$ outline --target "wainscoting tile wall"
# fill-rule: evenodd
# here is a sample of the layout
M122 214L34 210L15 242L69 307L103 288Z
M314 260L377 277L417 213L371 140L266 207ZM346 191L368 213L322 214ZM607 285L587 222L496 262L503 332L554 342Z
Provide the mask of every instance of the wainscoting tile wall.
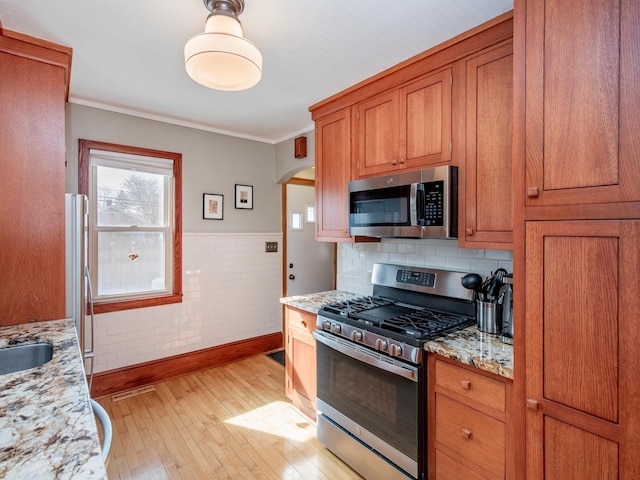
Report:
M409 265L477 273L484 276L501 267L511 273L513 269L513 256L511 251L486 250L478 249L459 249L456 240L424 239L382 239L380 243L344 243L338 244L338 262L337 289L363 295L372 295L371 274L374 263L393 263L403 265Z
M183 303L96 315L95 348L95 373L133 365L149 361L281 331L281 305L279 301L282 290L282 237L281 233L267 234L205 234L185 233L183 237ZM265 253L266 241L278 241L278 253Z

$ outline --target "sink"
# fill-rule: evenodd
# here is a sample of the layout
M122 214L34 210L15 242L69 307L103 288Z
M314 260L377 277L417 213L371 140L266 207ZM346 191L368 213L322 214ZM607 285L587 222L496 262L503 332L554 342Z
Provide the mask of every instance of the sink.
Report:
M37 343L35 344L27 344L9 347L0 349L0 374L12 373L33 368L44 364L48 362L52 359L53 351L53 345L50 343Z

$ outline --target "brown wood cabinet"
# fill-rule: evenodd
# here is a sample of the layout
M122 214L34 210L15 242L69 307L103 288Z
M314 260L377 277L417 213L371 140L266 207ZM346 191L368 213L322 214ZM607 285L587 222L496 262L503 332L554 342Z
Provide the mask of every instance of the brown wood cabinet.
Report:
M71 59L71 49L0 28L0 159L0 177L2 181L0 208L0 286L0 326L65 318L65 233L64 204L65 182L65 110Z
M516 200L514 207L514 275L524 288L514 292L515 340L515 371L520 372L516 385L517 451L517 470L521 479L640 479L640 412L636 405L640 390L636 372L640 369L638 314L640 310L638 267L640 263L640 123L640 63L640 3L631 1L555 2L544 0L515 0L514 65L514 180Z
M452 86L453 78L451 68L444 71L429 75L400 88L390 91L358 104L356 108L357 132L356 154L353 164L354 169L353 177L358 178L393 173L404 169L413 170L436 164L441 164L451 161L452 139Z
M285 347L286 357L286 395L299 410L314 421L316 416L316 362L315 341L312 336L316 323L316 315L298 309L290 306L285 306L285 325L286 343Z
M461 214L459 240L460 247L469 248L513 249L513 183L512 166L513 110L513 48L511 42L465 60L466 80L465 113L465 154L460 193Z
M512 445L512 427L510 423L512 387L512 381L430 353L428 360L429 375L428 446L428 478L441 480L457 478L482 479L498 479L513 478Z
M352 152L351 127L352 123L351 114L351 108L346 108L316 121L315 158L317 219L316 224L316 239L327 241L346 241L350 239L348 232L348 206L347 189L351 173L351 156Z
M465 62L484 52L498 47L511 40L513 31L512 12L507 13L445 42L309 107L316 126L316 143L317 240L342 242L365 241L366 237L353 238L348 235L347 183L353 179L449 164L458 166L464 170L465 114ZM488 76L492 75L505 86L503 62L496 58L489 61L496 63L484 69L479 64L477 82L483 96L475 103L484 109L478 112L483 121L490 120L495 123L475 125L479 135L484 136L477 148L478 179L483 186L490 186L492 196L505 175L503 151L508 149L509 134L501 131L510 118L508 108L500 97L500 105L490 104L489 96L497 93ZM470 242L469 247L507 248L509 233L501 228L510 215L504 207L499 212L485 207L485 203L478 203L468 217L475 222L472 227L477 236L459 240ZM492 153L500 156L494 173L486 173L485 169ZM492 134L500 130L497 140ZM509 199L500 204L508 207ZM499 116L499 112L507 112L506 116Z
M640 198L640 157L637 138L640 127L638 108L640 103L639 72L640 45L638 29L640 14L637 2L622 0L595 0L587 4L538 0L522 0L516 8L524 16L526 76L526 206L531 207L575 205L576 217L589 218L582 205L618 202L638 202Z
M527 477L533 479L634 479L640 476L640 461L637 448L640 437L640 417L636 401L640 394L637 373L640 361L637 345L640 328L637 320L640 309L638 267L640 263L640 220L596 220L592 221L568 221L528 222L526 228L527 255L526 300L526 399Z

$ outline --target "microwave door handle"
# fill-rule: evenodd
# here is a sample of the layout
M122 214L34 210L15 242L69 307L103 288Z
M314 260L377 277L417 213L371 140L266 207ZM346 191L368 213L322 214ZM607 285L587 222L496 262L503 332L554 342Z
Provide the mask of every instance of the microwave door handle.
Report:
M412 192L412 199L415 199L416 204L415 208L416 216L414 223L412 218L412 225L425 226L426 216L425 197L424 184L415 184L415 192L416 193Z

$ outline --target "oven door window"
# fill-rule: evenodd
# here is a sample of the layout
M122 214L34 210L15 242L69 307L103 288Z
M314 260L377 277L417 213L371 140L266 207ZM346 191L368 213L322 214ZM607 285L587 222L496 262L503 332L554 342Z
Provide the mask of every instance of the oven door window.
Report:
M350 215L349 226L354 227L379 226L411 226L410 209L410 197L411 185L401 186L364 191L350 192Z
M318 342L317 346L317 397L410 458L417 461L418 443L418 383L354 359Z

